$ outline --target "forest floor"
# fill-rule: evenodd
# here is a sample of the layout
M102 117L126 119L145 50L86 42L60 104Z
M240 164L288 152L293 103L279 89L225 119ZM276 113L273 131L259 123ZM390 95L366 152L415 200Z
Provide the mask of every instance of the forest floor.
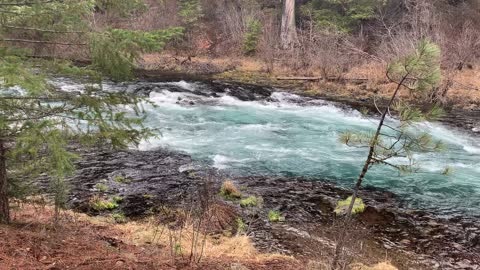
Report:
M181 252L177 250L175 255L171 256L167 234L159 234L156 239L152 241L152 236L156 233L155 228L150 226L147 220L117 224L103 217L93 217L69 211L63 212L59 222L55 225L52 220L53 212L52 207L29 204L25 204L13 210L13 222L9 225L0 225L0 270L15 269L23 270L36 269L211 269L230 269L234 270L263 269L325 269L321 263L300 261L292 257L275 254L263 254L257 251L246 236L239 236L220 238L213 244L208 239L201 262L190 263L188 251ZM364 270L395 270L395 267L387 263L381 263L372 267L359 264L351 265L349 269Z

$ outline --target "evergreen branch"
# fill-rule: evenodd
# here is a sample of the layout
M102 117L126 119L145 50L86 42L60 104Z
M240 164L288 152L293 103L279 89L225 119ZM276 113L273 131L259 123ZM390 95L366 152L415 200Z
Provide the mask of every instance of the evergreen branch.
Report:
M66 31L56 30L45 29L26 27L21 27L17 26L9 25L2 24L2 27L13 29L25 30L32 31L42 32L53 33L87 33L83 31L70 31L64 30Z
M47 1L33 2L26 2L12 3L14 2L6 3L0 3L0 6L29 6L39 4L46 4L50 3L57 2L57 0L45 0Z
M12 42L31 43L49 44L60 45L79 46L85 46L88 44L86 43L71 43L63 42L45 41L34 40L20 39L0 39L0 41L7 42Z

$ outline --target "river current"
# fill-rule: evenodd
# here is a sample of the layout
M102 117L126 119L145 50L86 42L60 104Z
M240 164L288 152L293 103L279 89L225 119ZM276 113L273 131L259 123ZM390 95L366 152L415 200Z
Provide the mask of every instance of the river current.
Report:
M339 141L339 134L345 130L374 131L379 119L364 116L360 112L335 103L321 100L314 100L283 92L274 92L268 100L254 101L242 101L232 96L225 94L218 97L210 97L192 93L202 84L181 82L156 83L156 90L149 94L149 99L158 106L145 105L148 112L146 126L161 129L161 136L142 142L140 146L140 150L148 150L160 147L186 152L198 161L205 162L230 175L273 175L296 176L329 180L346 187L352 187L366 158L368 149L353 148L346 146ZM437 123L419 123L416 128L428 132L448 146L444 152L416 154L414 158L418 162L419 172L411 174L401 174L388 166L375 166L368 172L364 185L384 189L397 194L405 206L438 211L439 215L462 214L480 215L480 140L469 133ZM77 87L69 83L56 83L64 90L73 90ZM133 86L109 84L106 89L117 89L128 88ZM447 166L452 170L448 175L441 174ZM404 159L393 160L402 163Z

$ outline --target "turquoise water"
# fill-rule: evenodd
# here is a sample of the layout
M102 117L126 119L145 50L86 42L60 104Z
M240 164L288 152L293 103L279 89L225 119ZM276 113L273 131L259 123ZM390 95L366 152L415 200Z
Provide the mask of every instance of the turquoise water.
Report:
M229 96L218 98L207 98L185 93L175 93L168 91L168 83L160 88L164 90L150 93L150 98L158 107L149 109L148 126L161 128L163 136L141 143L141 149L149 149L159 146L184 151L196 159L208 162L217 168L232 174L243 175L278 175L311 177L330 180L346 186L352 186L366 157L366 150L348 147L340 143L338 139L339 133L346 130L373 130L377 123L376 119L366 118L356 111L343 109L329 102L323 101L313 101L298 106L297 101L303 98L294 95L283 93L274 93L272 102L244 102ZM439 153L419 154L415 156L421 169L417 174L401 175L396 171L386 166L376 166L371 169L366 177L365 184L391 191L401 196L407 206L414 207L439 209L445 214L460 212L465 213L478 213L480 202L480 140L464 133L436 123L422 123L418 127L430 132L433 136L448 145L448 150ZM196 88L195 84L182 82L174 84L190 90ZM179 99L186 100L193 100L195 105L176 104ZM447 165L454 170L449 176L441 175Z
M334 103L318 100L309 100L295 95L278 92L273 94L270 102L262 101L245 102L227 95L216 98L203 97L187 92L173 92L172 89L190 91L198 89L201 85L197 83L175 82L177 83L156 83L157 89L150 94L150 100L158 106L147 106L148 115L147 126L161 129L162 136L141 143L140 150L147 150L162 147L186 152L196 160L208 163L227 174L238 175L272 175L299 176L330 180L347 187L352 187L359 173L367 155L367 149L351 148L340 143L338 139L340 132L348 130L374 130L378 122L376 118L367 118L356 110L343 108ZM388 190L397 194L408 207L438 210L441 215L460 214L480 214L480 139L461 131L436 123L420 123L417 128L427 131L437 139L442 140L448 147L446 151L438 153L419 154L414 156L420 167L419 173L401 175L389 166L375 166L368 173L364 184ZM66 91L80 90L81 86L71 81L59 80L56 85ZM137 85L106 84L104 88L111 91L134 89ZM447 165L454 170L450 175L441 175ZM407 162L397 158L396 163Z

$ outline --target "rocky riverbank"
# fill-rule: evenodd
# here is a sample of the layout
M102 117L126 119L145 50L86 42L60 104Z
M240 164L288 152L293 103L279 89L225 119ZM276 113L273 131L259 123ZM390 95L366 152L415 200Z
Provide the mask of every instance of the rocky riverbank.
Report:
M119 151L101 150L81 151L82 160L78 162L78 173L68 181L72 185L70 202L75 209L93 214L109 214L111 210L99 211L92 209L91 204L92 197L99 196L107 199L115 197L122 198L115 211L119 211L129 217L134 218L154 214L159 207L184 208L196 200L196 195L207 179L212 182L213 190L218 192L224 178L215 171L202 164L195 163L189 156L161 149L150 151ZM349 245L347 253L353 256L366 256L387 250L390 259L402 269L477 269L480 264L480 227L477 219L469 219L461 217L441 218L432 213L403 208L400 201L392 193L364 188L360 194L367 206L366 211L357 217L351 231L351 239L356 239L355 244ZM351 191L318 179L309 179L263 176L257 177L240 177L232 180L243 190L244 196L253 195L263 198L263 207L241 208L236 201L223 202L233 208L245 221L248 226L248 233L260 250L287 254L306 259L330 257L338 234L338 219L333 212L337 200L345 198ZM285 218L284 222L275 223L268 220L269 210L278 210ZM99 188L100 184L107 188Z

